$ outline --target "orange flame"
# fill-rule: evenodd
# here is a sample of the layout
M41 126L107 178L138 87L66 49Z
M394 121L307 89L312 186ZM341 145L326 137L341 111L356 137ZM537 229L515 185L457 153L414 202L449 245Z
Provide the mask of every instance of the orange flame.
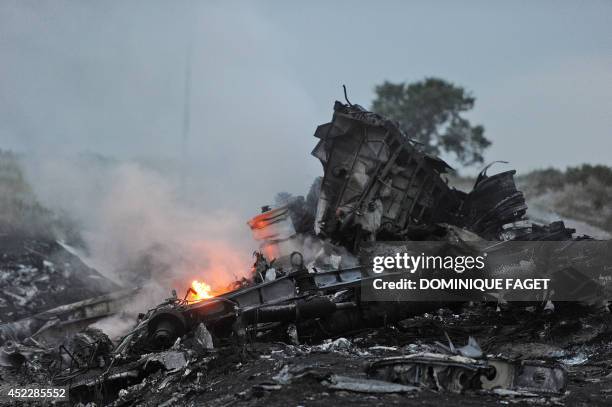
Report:
M191 285L192 290L191 297L190 301L197 301L214 297L215 294L213 292L211 286L206 283L202 281L194 280Z
M234 283L241 278L249 275L250 265L250 255L240 256L241 249L234 246L225 241L209 240L196 240L191 243L187 258L188 262L181 265L181 276L177 278L174 284L178 287L182 293L187 284L194 292L190 292L187 298L188 302L194 302L212 298L233 290Z

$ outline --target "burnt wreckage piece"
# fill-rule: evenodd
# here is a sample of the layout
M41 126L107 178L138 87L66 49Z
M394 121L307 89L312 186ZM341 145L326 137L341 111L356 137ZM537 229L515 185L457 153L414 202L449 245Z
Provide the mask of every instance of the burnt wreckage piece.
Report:
M462 208L462 225L486 239L497 240L503 231L503 225L514 223L524 218L527 208L522 192L517 190L514 180L515 170L503 172L490 177L486 175L487 166L479 175L471 192L465 196Z
M511 238L531 240L528 235L532 230L532 226L513 226L518 222L525 220L527 206L522 192L517 190L514 179L514 170L487 177L485 168L478 177L472 191L468 194L450 187L442 175L452 168L441 159L423 153L416 142L401 130L398 124L359 106L335 102L332 121L318 127L315 134L319 141L312 154L321 161L324 171L314 224L314 233L329 238L353 251L357 251L361 242L377 240L426 240L431 238L428 226L444 223L465 228L488 240L507 240L509 226L517 231ZM564 238L571 238L572 230L560 225L566 231ZM538 240L547 238L541 227Z
M366 371L370 377L378 378L407 385L418 385L435 390L443 390L455 393L461 393L467 390L490 390L501 389L513 391L554 394L561 394L565 391L567 384L567 372L563 366L555 362L527 361L513 362L506 360L494 359L471 358L460 355L433 353L418 353L412 355L384 358L373 362L366 367Z
M374 240L379 232L384 231L391 235L402 236L411 225L441 222L457 223L462 200L460 195L446 185L440 175L450 168L443 160L422 153L400 128L397 124L356 105L345 105L336 101L332 122L318 126L314 136L320 139L312 154L321 161L324 171L314 228L315 232L340 241L347 236L355 236L355 245L361 240Z
M386 320L396 320L405 318L419 311L423 312L431 308L416 304L410 307L399 307L394 303L372 303L360 302L355 294L364 280L375 278L373 273L358 267L349 269L312 273L302 268L295 269L279 278L194 303L188 303L173 297L144 316L137 328L130 333L114 351L119 354L139 353L169 348L182 335L190 336L199 324L203 323L214 336L217 343L229 338L245 339L251 333L283 327L288 323L296 324L300 338L318 339L345 333L358 327L379 326ZM285 328L278 331L285 333Z

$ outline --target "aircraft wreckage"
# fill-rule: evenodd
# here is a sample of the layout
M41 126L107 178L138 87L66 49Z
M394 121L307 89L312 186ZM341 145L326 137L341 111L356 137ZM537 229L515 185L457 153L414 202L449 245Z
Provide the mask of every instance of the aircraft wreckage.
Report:
M159 371L187 376L208 363L227 347L239 349L253 342L312 344L320 350L349 349L342 337L367 328L381 327L440 308L440 303L422 301L406 302L365 300L360 293L364 283L377 276L361 260L364 252L384 252L393 248L387 242L439 241L445 251L462 252L472 250L470 244L476 242L499 248L511 242L563 241L571 253L571 244L591 239L587 236L577 236L560 221L545 225L532 224L526 219L527 206L514 181L515 170L488 176L483 169L469 194L450 187L443 175L451 168L443 160L423 153L396 123L356 105L335 102L332 121L318 126L314 135L319 140L311 154L321 161L324 175L306 200L292 199L278 207L266 207L247 223L259 245L250 279L238 281L224 293L196 301L176 294L140 317L132 330L114 345L102 332L89 328L76 334L58 348L45 345L42 339L74 325L79 327L116 311L132 293L127 291L65 306L0 326L3 366L24 366L29 358L37 360L37 372L47 372L48 382L69 387L71 400L123 404L144 402L143 395L131 399L126 388L136 394L157 379L154 374ZM369 353L365 377L353 378L336 374L309 373L285 366L272 383L258 385L257 391L271 391L309 374L331 389L371 393L411 393L423 388L459 393L469 391L495 391L506 394L563 395L568 385L566 368L559 361L514 359L487 356L472 338L466 347L438 345L417 352L381 358ZM593 294L593 286L575 287L579 295ZM554 254L559 270L567 271L561 256ZM476 300L494 302L499 298L480 296ZM318 248L308 254L305 246Z

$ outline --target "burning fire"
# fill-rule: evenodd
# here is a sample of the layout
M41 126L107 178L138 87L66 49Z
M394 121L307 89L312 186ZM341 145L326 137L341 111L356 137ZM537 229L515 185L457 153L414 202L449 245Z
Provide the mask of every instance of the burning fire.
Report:
M194 280L191 285L192 292L190 301L197 301L214 297L215 295L212 290L211 286L206 283L202 281Z
M190 291L186 301L193 302L209 299L220 295L234 289L235 283L245 276L249 275L250 265L250 256L243 256L236 254L241 252L240 247L236 247L224 241L208 240L196 240L190 244L189 256L185 256L189 261L182 264L174 284L179 287L179 291L184 292L185 286L189 285Z

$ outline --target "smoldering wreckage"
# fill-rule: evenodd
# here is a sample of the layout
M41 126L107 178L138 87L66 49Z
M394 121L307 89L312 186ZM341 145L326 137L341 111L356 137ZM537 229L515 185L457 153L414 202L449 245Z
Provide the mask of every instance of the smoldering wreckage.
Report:
M68 386L72 404L91 405L320 405L331 402L356 405L420 403L426 405L467 404L609 405L612 395L612 327L605 303L502 302L497 298L447 303L432 302L364 301L359 290L364 281L373 278L371 268L359 263L360 250L386 251L386 242L439 241L456 250L466 250L470 242L557 241L575 242L588 239L558 221L545 226L528 222L526 200L515 184L512 170L489 176L483 170L469 194L449 187L444 174L451 168L441 159L427 155L393 122L349 103L335 102L332 121L318 127L314 135L319 140L312 154L322 162L324 173L306 199L291 197L282 206L266 207L248 223L261 249L256 253L251 278L237 281L230 287L210 293L204 282L183 296L175 292L167 301L139 316L131 332L115 342L89 323L119 312L138 290L109 286L103 294L0 324L2 387L29 384ZM4 253L4 264L13 258L13 270L21 276L29 275L20 261ZM593 286L576 287L588 296ZM40 270L53 271L53 265L44 263ZM306 253L306 247L318 247L316 252Z

